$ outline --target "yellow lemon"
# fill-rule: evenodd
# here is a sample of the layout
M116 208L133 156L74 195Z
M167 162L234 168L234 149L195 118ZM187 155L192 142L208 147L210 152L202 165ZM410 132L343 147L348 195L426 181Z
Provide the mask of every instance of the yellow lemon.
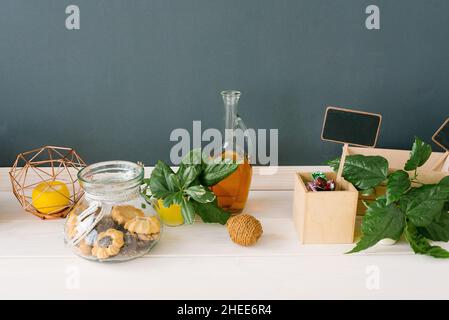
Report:
M63 182L57 181L52 181L50 182L43 182L39 184L33 189L32 194L32 203L35 208L40 212L45 214L58 212L68 206L70 202L70 195L69 191L67 187Z
M184 221L181 211L181 207L179 205L175 204L170 205L168 208L164 206L163 201L164 200L159 199L158 202L157 210L160 217L163 222L167 225L172 226L176 226L181 225L185 222Z

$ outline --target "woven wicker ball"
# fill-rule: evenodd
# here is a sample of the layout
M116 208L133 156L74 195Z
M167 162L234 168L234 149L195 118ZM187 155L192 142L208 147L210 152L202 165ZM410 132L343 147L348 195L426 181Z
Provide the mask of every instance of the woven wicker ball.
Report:
M250 246L255 244L261 236L263 232L262 225L257 219L250 215L246 214L239 214L241 215L232 216L227 222L227 228L232 241L240 245L245 246Z

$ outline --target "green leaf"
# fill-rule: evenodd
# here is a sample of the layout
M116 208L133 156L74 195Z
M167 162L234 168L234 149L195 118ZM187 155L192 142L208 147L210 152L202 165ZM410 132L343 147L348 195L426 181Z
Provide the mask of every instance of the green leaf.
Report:
M332 169L334 172L338 172L339 167L340 163L340 158L336 158L336 159L331 160L327 162L327 166L328 164Z
M193 149L182 159L182 164L186 166L194 166L200 174L200 181L202 185L207 186L211 186L216 184L230 175L238 169L239 163L234 161L230 158L223 158L219 157L212 159L208 159L203 153L202 155L201 149Z
M229 176L237 170L239 164L233 163L222 163L218 164L212 163L207 163L204 168L200 178L202 185L208 186L212 186Z
M200 173L196 167L197 166L191 166L184 168L180 168L180 171L178 171L182 188L183 189L184 189L190 186L196 179L199 174Z
M415 253L418 254L428 255L437 258L442 258L446 259L449 258L449 252L442 248L438 246L432 246L424 236L419 233L417 228L411 223L407 223L407 226L405 230L405 237L408 242Z
M448 259L449 257L449 252L443 248L439 246L431 246L431 248L427 251L427 255L431 256L435 258Z
M387 196L387 205L388 205L399 200L402 195L411 187L411 183L409 175L407 172L401 170L393 173L388 177L386 196Z
M214 193L212 192L207 188L200 185L195 185L197 186L192 186L185 190L184 191L184 192L196 201L202 203L208 203L214 201L216 197Z
M318 180L316 179L321 178L325 180L326 181L328 180L327 176L322 172L320 171L316 171L311 174L313 180Z
M443 209L443 211L438 219L426 227L418 228L419 233L428 239L435 241L442 241L446 242L449 241L449 214L447 209Z
M193 224L195 216L195 210L191 203L184 197L182 197L181 204L181 213L184 219L185 224Z
M187 166L198 165L202 165L203 163L203 156L202 152L200 148L195 148L197 149L192 149L181 161L181 163Z
M361 190L360 193L362 196L367 197L375 195L376 191L376 189L375 188L371 188L369 189Z
M446 198L446 201L449 201L449 176L448 176L444 178L438 183L438 186L439 188L443 198Z
M447 188L449 191L449 176L444 177L441 181L440 179L439 185L443 188Z
M163 201L163 206L167 208L171 206L169 205L175 204L180 205L182 204L183 196L182 192L181 191L177 191L179 192L172 193L164 198Z
M351 155L346 157L343 173L343 177L348 181L355 185L359 190L363 190L373 188L377 186L387 179L388 173L388 162L385 158L378 156Z
M158 161L156 165L151 174L149 182L150 189L153 195L157 198L164 198L169 195L175 191L172 185L168 180L170 175L174 173L170 167L162 161Z
M405 218L403 213L396 205L392 204L387 206L385 199L378 199L369 206L362 222L362 237L353 249L349 253L359 252L368 248L374 245L381 240L387 238L398 240L402 234L405 226Z
M206 187L200 184L200 179L212 185L217 183L237 170L239 164L235 163L231 160L217 161L219 160L205 161L199 148L190 152L180 165L177 173L175 174L168 165L161 161L158 161L151 175L150 179L145 179L144 184L145 195L147 193L145 189L149 185L153 196L158 199L163 199L163 204L166 208L173 204L180 205L185 224L193 224L196 212L202 218L204 222L225 224L231 215L218 207L215 194Z
M400 202L401 207L404 211L408 219L417 227L425 227L429 225L442 214L441 213L449 196L449 189L443 184L439 184L435 185L427 185L417 188L413 188L403 196L401 197Z
M202 172L204 163L203 159L204 157L201 151L201 149L193 149L183 158L179 167L178 173L179 175L183 175L185 170L190 167L194 167L199 175Z
M168 179L167 181L171 191L178 191L182 189L182 184L180 178L176 174L172 173L173 174L169 174Z
M230 214L217 206L217 202L215 201L209 203L203 204L195 201L191 201L196 213L202 218L203 222L208 223L219 223L225 225L230 216Z
M425 164L427 160L428 160L432 153L432 149L430 145L428 144L427 144L417 137L416 137L410 154L410 158L405 165L404 170L408 171L412 171L415 170Z

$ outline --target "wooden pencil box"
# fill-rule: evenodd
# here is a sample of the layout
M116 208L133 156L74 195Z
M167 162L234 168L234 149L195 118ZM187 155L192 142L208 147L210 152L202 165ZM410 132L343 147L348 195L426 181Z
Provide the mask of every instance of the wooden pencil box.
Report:
M299 172L295 173L294 186L293 217L297 233L301 244L344 244L353 243L357 204L358 202L358 192L352 184L342 179L338 191L327 191L317 192L309 191L306 186L307 182L312 181L311 172ZM336 179L335 173L325 173L328 179Z

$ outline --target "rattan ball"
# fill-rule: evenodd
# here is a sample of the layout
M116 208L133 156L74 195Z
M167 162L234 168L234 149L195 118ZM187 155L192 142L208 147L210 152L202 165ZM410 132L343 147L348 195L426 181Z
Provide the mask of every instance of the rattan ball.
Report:
M237 244L244 246L251 246L255 244L261 236L263 232L263 229L261 224L257 219L250 215L246 214L242 214L230 217L227 222L227 228L232 241Z

